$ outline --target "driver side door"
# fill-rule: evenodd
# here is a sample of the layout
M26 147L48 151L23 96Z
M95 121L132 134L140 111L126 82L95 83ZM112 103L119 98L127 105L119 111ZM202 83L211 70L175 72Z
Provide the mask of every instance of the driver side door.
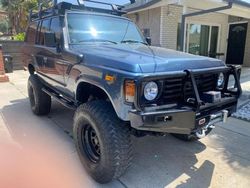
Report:
M46 47L46 59L44 59L44 73L47 78L48 79L49 79L50 84L54 86L55 88L59 90L63 90L65 86L64 74L65 72L65 64L62 58L62 56L60 52L59 53L56 46L61 45L60 44L61 36L62 30L61 32L60 17L58 16L51 18L50 26L47 32L50 32L55 33L55 40L56 45L55 47Z

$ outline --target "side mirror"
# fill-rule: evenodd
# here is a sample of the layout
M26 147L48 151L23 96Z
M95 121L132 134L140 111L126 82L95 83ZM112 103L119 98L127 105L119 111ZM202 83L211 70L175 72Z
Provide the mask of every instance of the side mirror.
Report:
M44 35L44 42L45 46L50 47L56 47L56 37L54 32L45 32Z
M146 37L146 41L150 46L151 44L151 38L150 37Z

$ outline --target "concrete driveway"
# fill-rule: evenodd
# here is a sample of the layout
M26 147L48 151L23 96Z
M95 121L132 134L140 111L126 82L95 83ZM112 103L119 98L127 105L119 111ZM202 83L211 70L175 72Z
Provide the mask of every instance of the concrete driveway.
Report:
M29 181L34 178L42 183L46 183L52 176L46 176L48 173L53 175L57 174L62 184L66 187L78 188L79 187L150 187L190 187L194 188L217 187L250 187L250 123L232 118L224 125L218 125L216 129L207 137L198 142L190 143L183 142L176 139L169 135L162 137L153 137L149 136L141 138L133 138L134 152L134 159L133 164L126 174L118 180L106 185L100 185L95 183L86 174L77 156L71 136L73 111L67 109L54 101L50 116L38 117L32 114L27 97L26 86L28 74L22 71L18 71L10 75L10 83L0 83L0 106L1 110L0 123L0 143L6 142L10 142L23 150L27 149L31 153L22 163L19 170L25 180ZM7 165L1 159L10 159L0 157L0 167L2 169L1 165ZM40 165L43 166L45 172L41 173L41 168L35 168ZM25 173L27 169L31 169L32 173ZM32 155L38 156L33 160Z

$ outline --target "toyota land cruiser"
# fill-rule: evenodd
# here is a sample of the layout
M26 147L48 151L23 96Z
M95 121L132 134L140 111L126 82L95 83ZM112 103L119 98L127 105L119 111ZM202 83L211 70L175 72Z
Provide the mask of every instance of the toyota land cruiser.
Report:
M238 99L241 94L241 87L239 81L240 67L225 65L221 60L198 56L163 48L150 46L150 40L144 38L135 24L126 17L121 17L125 13L120 6L101 3L113 7L109 9L104 9L83 4L75 5L64 2L54 4L51 8L43 9L41 5L38 13L31 13L24 46L22 60L30 75L28 82L28 91L31 108L35 115L45 115L49 113L51 108L51 97L72 109L76 109L73 124L73 136L79 156L86 169L95 180L101 183L105 183L121 176L131 164L132 157L131 144L131 135L140 136L149 135L162 135L169 133L183 140L197 140L205 136L214 128L216 123L226 120L236 109ZM234 83L232 87L228 79L233 79ZM94 2L88 0L82 2Z

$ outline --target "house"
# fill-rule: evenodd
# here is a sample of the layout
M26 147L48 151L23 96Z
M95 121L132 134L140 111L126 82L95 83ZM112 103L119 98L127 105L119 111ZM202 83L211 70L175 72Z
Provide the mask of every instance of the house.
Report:
M230 0L137 0L135 4L128 5L124 8L128 11L127 17L131 19L138 25L142 32L147 37L151 37L152 45L178 50L182 50L189 53L217 58L224 60L228 64L237 64L245 66L250 66L250 1Z

